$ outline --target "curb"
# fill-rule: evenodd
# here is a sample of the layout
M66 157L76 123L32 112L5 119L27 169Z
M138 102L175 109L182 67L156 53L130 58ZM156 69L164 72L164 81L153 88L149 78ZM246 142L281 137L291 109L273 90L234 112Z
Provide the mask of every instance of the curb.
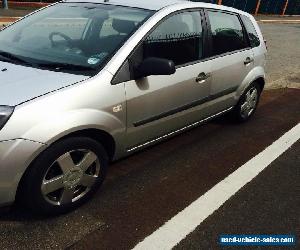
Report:
M265 23L273 23L288 24L295 24L300 23L300 19L292 20L282 20L278 19L280 20L272 19L264 19L266 20L260 19L262 20L258 20L258 22Z
M14 22L20 19L22 17L0 17L0 22L3 23L7 23Z
M52 3L36 2L22 2L8 1L8 6L11 7L20 7L37 8L41 8L49 5ZM2 4L2 1L0 1L0 4Z
M283 77L279 79L271 81L272 80L267 80L266 87L266 89L272 90L270 89L291 88L295 88L300 89L300 73L296 72L289 72L289 75Z

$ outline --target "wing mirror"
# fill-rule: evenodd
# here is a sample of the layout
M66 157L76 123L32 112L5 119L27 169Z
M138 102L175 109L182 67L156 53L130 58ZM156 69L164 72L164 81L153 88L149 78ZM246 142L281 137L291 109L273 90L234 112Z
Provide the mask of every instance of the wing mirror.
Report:
M161 58L151 57L146 59L139 65L135 71L135 76L137 79L153 75L171 75L175 73L176 71L175 65L173 61Z

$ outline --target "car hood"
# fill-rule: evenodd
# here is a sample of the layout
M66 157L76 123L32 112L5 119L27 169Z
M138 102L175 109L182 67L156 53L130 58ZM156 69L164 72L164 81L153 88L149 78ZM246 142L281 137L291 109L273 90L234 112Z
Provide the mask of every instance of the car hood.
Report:
M34 98L48 93L75 83L89 78L89 76L75 75L73 74L57 72L39 69L3 62L0 61L0 105L15 106L21 103L25 102Z

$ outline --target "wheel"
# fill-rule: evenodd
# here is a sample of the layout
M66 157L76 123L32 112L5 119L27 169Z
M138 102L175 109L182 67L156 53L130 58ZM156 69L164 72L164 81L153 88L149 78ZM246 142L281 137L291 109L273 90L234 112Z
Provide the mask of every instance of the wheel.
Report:
M76 208L88 200L91 196L104 181L108 164L108 156L101 144L89 138L83 137L68 138L54 144L40 155L29 169L24 178L23 185L23 195L22 200L29 209L36 213L45 214L50 214L55 215L64 213Z
M238 121L243 122L247 121L252 117L256 110L259 102L261 91L261 89L258 83L254 82L247 88L245 92L241 97L238 103L233 112L234 116Z

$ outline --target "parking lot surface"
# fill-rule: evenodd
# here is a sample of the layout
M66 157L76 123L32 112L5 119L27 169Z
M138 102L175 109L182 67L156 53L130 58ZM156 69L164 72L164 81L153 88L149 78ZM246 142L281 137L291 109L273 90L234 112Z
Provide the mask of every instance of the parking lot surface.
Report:
M227 119L219 119L171 139L112 165L108 174L108 178L103 187L89 203L72 213L56 218L40 218L34 217L20 209L16 209L1 216L0 221L0 249L6 249L49 249L54 247L76 249L130 249L187 206L223 179L265 148L300 121L300 90L279 90L265 92L261 104L255 117L249 123L238 125ZM299 228L299 213L294 211L297 203L297 192L299 193L299 171L295 166L299 166L299 158L291 156L293 151L278 160L285 162L277 167L270 166L265 173L253 182L254 188L261 190L261 199L255 200L247 197L253 193L245 186L246 193L240 193L227 203L224 210L231 214L237 212L237 218L247 218L250 222L252 215L254 219L249 225L238 223L238 219L232 220L231 224L237 223L235 228L246 232L257 229L257 233L265 233L259 230L265 227L270 231L278 233L287 233L291 230ZM215 216L220 216L218 227L213 222L207 230L214 230L206 242L215 242L214 236L225 232L221 227L230 217L222 217L222 212L217 212L200 227L200 231L211 221L215 221ZM257 224L257 216L261 214L261 222L271 220L269 214L281 215L268 227L265 223ZM279 219L287 223L286 230L276 227ZM278 199L267 206L262 206L263 202L267 202L276 194ZM280 171L286 164L288 170L283 177L278 179ZM198 230L189 237L196 237L195 242L205 243L197 235ZM273 183L277 183L274 187L278 193L271 193ZM278 211L277 202L282 205L282 212ZM296 144L292 150L298 150L300 144ZM264 184L260 188L254 184L258 182ZM251 205L255 207L255 212L250 210ZM190 244L188 239L181 244ZM231 207L239 207L231 211ZM243 206L249 209L244 211ZM290 181L288 176L293 176Z
M300 200L299 191L300 193L300 171L299 167L300 159L300 141L269 166L265 171L233 198L212 216L208 219L174 249L218 249L218 239L221 234L256 234L260 233L267 234L272 234L281 233L300 236L300 212L299 208ZM261 249L258 247L251 247L251 249ZM231 248L236 250L236 247Z
M49 218L36 217L17 207L6 213L0 214L0 249L66 249L130 249L149 235L182 210L267 147L300 122L300 89L279 89L264 92L257 114L250 122L243 124L236 124L227 118L220 118L115 163L110 167L107 180L91 201L74 212L59 217ZM256 233L295 234L300 240L300 215L299 211L300 175L300 146L299 141L269 166L258 176L224 204L221 208L209 217L192 233L177 245L176 249L218 249L218 235L229 233ZM298 87L300 80L299 50L300 24L261 24L269 48L268 77L268 87Z
M297 24L267 23L259 23L263 33L265 39L266 39L268 48L267 67L266 69L267 73L267 88L290 87L296 87L300 88L300 64L299 60L300 56L300 46L298 46L300 39L300 22Z

